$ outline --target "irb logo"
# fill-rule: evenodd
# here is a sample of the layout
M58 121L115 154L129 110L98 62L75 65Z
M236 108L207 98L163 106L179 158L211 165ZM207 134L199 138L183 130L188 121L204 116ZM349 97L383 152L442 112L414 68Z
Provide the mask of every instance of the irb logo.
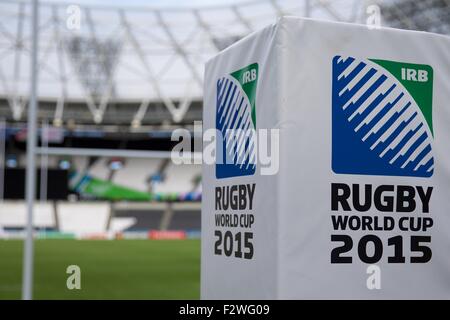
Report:
M254 175L256 167L256 137L255 133L256 125L256 106L255 102L258 71L258 64L254 63L218 79L216 93L216 128L224 139L216 139L216 150L221 151L217 154L216 163L216 178L219 179L232 177Z
M428 72L425 70L418 70L410 68L401 68L401 76L402 80L420 82L427 82L428 80Z
M257 77L257 74L256 69L250 69L252 70L245 71L243 74L243 76L242 83L245 84L249 82L255 81Z
M431 66L414 64L395 61L335 56L333 60L332 105L332 170L338 174L351 174L420 177L431 177L434 171L432 111L432 96L433 70Z

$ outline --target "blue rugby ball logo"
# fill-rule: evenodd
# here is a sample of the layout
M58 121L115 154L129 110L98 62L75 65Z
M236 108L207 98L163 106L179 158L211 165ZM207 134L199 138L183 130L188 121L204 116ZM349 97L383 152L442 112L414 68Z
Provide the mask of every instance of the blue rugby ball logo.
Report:
M432 145L433 136L431 131L422 111L413 97L400 81L384 68L370 60L365 60L349 57L335 56L332 61L332 168L334 173L401 176L429 177L433 174L434 164Z

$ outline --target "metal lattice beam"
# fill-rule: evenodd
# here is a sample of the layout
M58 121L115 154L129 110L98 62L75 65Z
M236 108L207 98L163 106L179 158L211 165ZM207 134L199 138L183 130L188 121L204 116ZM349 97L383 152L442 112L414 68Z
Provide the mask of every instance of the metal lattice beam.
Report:
M165 114L170 122L179 123L193 118L192 113L197 114L198 106L202 98L203 66L209 57L262 26L275 22L277 17L284 14L304 16L339 21L364 23L367 17L366 8L370 5L376 4L380 6L384 25L446 33L450 34L450 0L430 0L416 1L394 0L386 1L332 0L244 0L244 2L216 7L176 8L125 8L86 5L80 6L81 17L79 30L69 30L64 22L68 19L67 4L57 3L40 3L40 10L42 17L39 27L41 53L39 57L40 85L39 100L43 107L39 113L40 121L50 117L57 125L73 118L77 121L95 123L115 121L119 123L127 122L138 126ZM24 64L31 53L31 32L22 26L28 25L31 15L31 7L29 2L22 1L0 0L0 116L9 120L26 118L23 111L28 99L27 85L30 75ZM85 46L80 54L91 55L95 57L73 57L70 42L78 38ZM108 54L106 47L114 45L115 54ZM133 109L123 113L124 105Z

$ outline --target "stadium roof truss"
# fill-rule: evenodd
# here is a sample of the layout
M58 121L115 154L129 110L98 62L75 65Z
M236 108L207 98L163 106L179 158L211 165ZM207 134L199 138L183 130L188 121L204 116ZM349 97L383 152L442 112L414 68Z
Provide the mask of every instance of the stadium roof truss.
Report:
M194 119L200 119L204 64L211 56L253 31L274 22L278 16L289 14L339 21L364 23L366 19L366 7L375 1L343 0L262 0L217 7L179 8L123 8L99 6L79 6L59 3L41 2L39 13L39 86L38 93L40 104L39 119L51 120L57 125L70 119L83 123L125 123L137 127L142 123L161 123L164 119L172 123L190 122ZM0 0L0 116L9 120L20 120L24 118L29 94L31 31L31 4L27 1ZM432 25L436 17L449 17L449 0L429 0L424 2L433 3L432 9L443 7L447 10L422 10L419 26L411 18L415 2L394 0L385 4L388 19L396 26L417 29ZM450 33L448 23L445 28L433 31ZM194 109L193 116L185 116ZM407 7L409 17L404 14Z

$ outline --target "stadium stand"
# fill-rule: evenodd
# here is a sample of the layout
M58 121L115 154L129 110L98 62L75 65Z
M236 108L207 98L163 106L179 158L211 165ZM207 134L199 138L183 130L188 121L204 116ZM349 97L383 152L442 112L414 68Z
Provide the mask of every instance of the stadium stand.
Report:
M64 232L69 232L77 234L90 233L103 233L107 231L107 223L109 218L110 206L107 202L93 202L73 203L61 202L57 204L57 214L59 226L59 231Z
M110 232L114 233L123 232L146 232L150 230L169 230L200 231L200 203L169 203L163 202L131 203L123 202L111 203L99 201L89 202L72 202L56 200L43 203L36 202L35 221L35 227L44 230L52 230L64 233L72 233L76 235L83 235ZM110 158L104 157L95 158L84 156L66 157L50 156L44 161L52 168L61 168L63 159L73 173L71 183L87 175L107 181L110 177L113 184L142 192L152 192L159 195L164 194L188 194L193 191L201 195L201 165L176 165L169 161L160 159L150 159L128 158L123 161L123 167L117 170L111 176ZM22 201L6 201L0 203L0 226L5 230L12 230L19 231L25 229L26 219L26 204ZM193 198L183 198L189 202ZM39 167L42 159L38 157ZM169 198L174 202L178 198ZM24 162L22 155L19 160ZM72 192L75 192L72 185Z
M137 221L135 217L113 217L115 218L111 218L110 222L109 231L113 232L114 233L122 232L126 230L130 230L131 227L135 225Z
M110 171L108 164L108 159L106 158L98 158L92 165L89 169L89 173L93 176L100 179L108 180L109 175Z
M201 222L199 218L199 212L196 210L188 210L184 211L175 211L173 216L171 220L169 229L174 230L186 230L190 231L195 230L200 230Z
M151 230L169 230L200 231L200 203L119 203L111 205L105 202L85 202L81 203L59 202L47 202L45 203L36 203L34 225L38 230L55 231L80 235L99 234L109 232L115 233L120 232L145 232ZM26 204L21 201L5 201L0 204L0 227L6 230L20 231L24 229L26 222Z
M112 180L113 183L127 187L142 191L149 191L149 184L148 180L152 174L156 173L161 160L155 159L136 159L130 158L125 161L124 167L116 172Z
M23 229L25 225L26 221L26 206L25 202L19 201L7 201L3 202L0 202L0 227L6 230L12 229L17 230ZM56 225L55 220L54 207L52 203L38 203L35 205L34 222L34 227L36 228L50 230L55 229Z
M119 231L139 231L156 230L160 229L161 221L164 211L156 210L151 210L141 211L133 210L135 211L117 212L115 216L112 221L117 221L117 219L122 219L127 218L133 220L134 223Z
M201 166L197 165L181 166L170 163L164 172L165 180L164 178L163 182L155 185L154 192L158 193L159 192L163 193L164 192L188 192L193 191L194 185L194 179L197 175L201 173Z
M72 164L72 169L74 169L82 172L83 171L87 168L88 162L88 158L86 157L76 156L71 158Z

